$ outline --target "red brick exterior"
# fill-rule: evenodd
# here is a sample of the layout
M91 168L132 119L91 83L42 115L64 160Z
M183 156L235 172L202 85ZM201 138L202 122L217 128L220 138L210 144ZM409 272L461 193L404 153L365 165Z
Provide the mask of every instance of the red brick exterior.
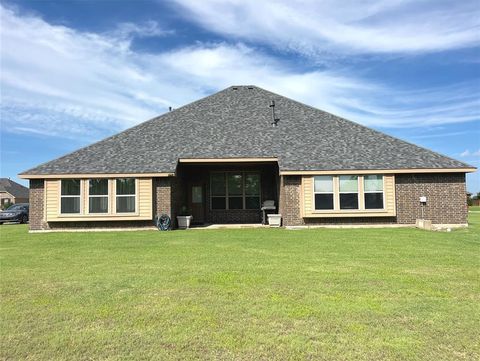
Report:
M398 174L395 178L396 202L397 217L325 218L301 218L301 176L282 176L277 182L276 175L269 167L260 168L262 175L262 199L278 199L279 212L284 226L333 225L406 224L415 224L415 220L421 217L420 196L427 196L427 201L424 211L424 219L429 219L434 224L466 224L468 212L466 198L465 173L433 174ZM188 185L191 180L205 184L205 223L257 223L261 221L260 210L241 210L221 211L211 210L209 206L209 189L208 185L210 168L189 167L181 170L179 177L153 178L153 208L152 221L117 221L53 222L49 224L44 221L44 180L30 180L30 230L74 228L113 228L152 227L154 216L166 214L172 218L172 225L176 227L176 217L182 206L187 204Z
M33 179L28 183L30 183L29 206L29 226L30 230L36 230L49 229L48 224L44 220L44 190L45 184L43 179Z
M68 222L49 222L46 226L49 228L44 228L42 229L57 230L84 229L110 229L114 230L117 229L119 230L129 228L142 228L149 229L155 226L154 225L153 221L147 220L136 220L132 221L90 221Z
M159 215L166 214L171 217L172 203L172 185L171 178L156 178L153 180L154 196L153 200L154 204L153 208L154 210L154 216Z
M301 183L301 176L281 176L280 181L279 213L282 215L282 225L287 226L304 225L304 221L301 217L300 209L301 201L300 195Z
M434 224L466 224L468 213L466 198L465 173L449 173L447 174L399 174L395 176L396 202L397 217L391 217L311 218L302 218L300 214L300 196L301 176L283 176L281 181L280 200L280 212L283 218L283 225L288 226L327 225L345 224L356 225L379 224L415 224L416 219L421 217L421 208L419 200L420 196L427 196L427 203L425 207L424 219L429 219Z
M401 224L413 224L417 218L421 218L421 208L419 200L420 196L426 196L427 200L424 210L424 219L431 220L433 224L467 224L468 211L466 194L465 173L449 173L447 174L404 174L395 176L396 192L397 216L397 222Z
M154 178L153 181L154 194L153 201L154 203L153 208L154 212L153 217L160 216L164 214L168 215L172 220L172 227L176 227L176 217L180 208L182 193L181 194L179 179L176 177L163 177L161 178Z

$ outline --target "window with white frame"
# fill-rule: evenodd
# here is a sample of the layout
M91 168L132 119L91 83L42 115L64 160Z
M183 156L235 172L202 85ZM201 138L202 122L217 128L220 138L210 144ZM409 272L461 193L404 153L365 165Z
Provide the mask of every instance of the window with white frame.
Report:
M104 179L89 179L89 213L108 213L109 196L108 183L108 179L102 178Z
M314 179L314 202L316 210L334 210L334 197L333 176L315 176Z
M213 172L210 176L210 198L211 210L231 210L254 209L260 209L261 196L260 177L259 173L249 172Z
M120 178L116 180L116 213L134 213L136 208L136 180L133 178Z
M385 209L384 179L383 175L374 174L372 175L345 175L313 176L313 194L314 208L316 211L333 210L338 211L367 210L378 210ZM363 188L359 187L363 181Z
M62 179L61 182L61 195L60 208L62 214L80 214L81 184L81 179Z
M364 175L364 199L365 209L384 209L383 177L382 175Z
M339 176L339 200L341 210L350 210L359 208L358 180L358 176L354 175L346 175L344 176Z

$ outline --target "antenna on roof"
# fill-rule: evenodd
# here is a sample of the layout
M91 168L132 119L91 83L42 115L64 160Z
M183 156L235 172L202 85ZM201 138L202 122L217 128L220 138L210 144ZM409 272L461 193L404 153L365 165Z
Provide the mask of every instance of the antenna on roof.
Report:
M274 127L275 127L279 124L277 124L280 119L275 117L275 102L276 101L272 100L270 105L269 106L272 110L272 121L271 125Z

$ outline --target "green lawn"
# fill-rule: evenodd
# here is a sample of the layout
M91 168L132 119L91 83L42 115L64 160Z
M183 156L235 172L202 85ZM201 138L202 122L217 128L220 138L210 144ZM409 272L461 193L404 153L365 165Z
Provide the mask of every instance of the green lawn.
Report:
M470 206L469 209L469 211L480 212L480 206Z
M471 228L449 232L434 232L412 229L323 229L294 231L281 229L201 230L165 232L69 233L28 234L25 225L1 226L1 332L0 360L144 360L159 359L278 360L297 359L330 360L478 360L480 334L479 285L480 247L480 214L471 213Z

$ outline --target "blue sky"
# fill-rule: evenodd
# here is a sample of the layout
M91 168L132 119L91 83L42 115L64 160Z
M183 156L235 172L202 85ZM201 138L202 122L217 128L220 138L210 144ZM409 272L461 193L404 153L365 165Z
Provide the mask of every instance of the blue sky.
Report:
M20 1L5 0L0 5L1 58L0 69L1 103L1 176L15 179L18 173L165 112L169 106L177 107L234 84L254 84L304 102L476 166L480 165L480 14L478 1L415 1L411 0L341 1L286 1L264 2L244 0L217 1L213 0L127 1ZM473 192L480 191L479 172L467 175L467 188Z

